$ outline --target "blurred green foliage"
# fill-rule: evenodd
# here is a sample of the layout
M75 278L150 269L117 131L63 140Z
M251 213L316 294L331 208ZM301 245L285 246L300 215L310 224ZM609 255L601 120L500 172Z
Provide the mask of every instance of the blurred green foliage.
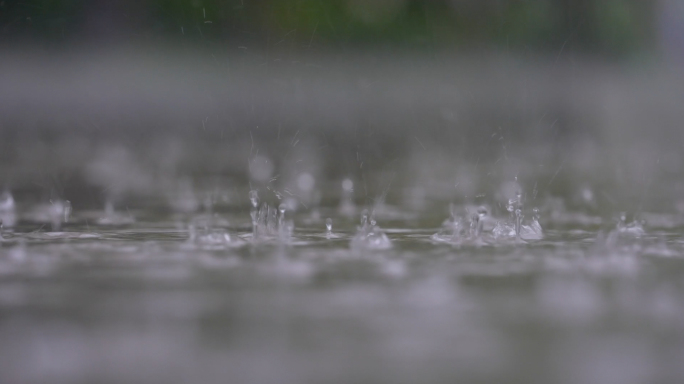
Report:
M140 0L37 0L9 1L0 1L0 40L5 41L35 41L53 43L106 39L147 40L151 39L202 44L249 44L268 49L335 49L358 46L447 47L503 47L514 49L556 50L560 48L611 54L627 53L646 46L652 37L655 3L636 0L286 0Z

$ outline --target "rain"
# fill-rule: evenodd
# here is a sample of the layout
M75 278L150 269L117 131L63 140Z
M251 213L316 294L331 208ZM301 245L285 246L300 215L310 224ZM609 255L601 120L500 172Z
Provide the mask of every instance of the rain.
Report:
M457 0L315 0L61 1L0 1L0 380L4 383L502 383L678 383L684 381L684 129L684 6L679 1Z

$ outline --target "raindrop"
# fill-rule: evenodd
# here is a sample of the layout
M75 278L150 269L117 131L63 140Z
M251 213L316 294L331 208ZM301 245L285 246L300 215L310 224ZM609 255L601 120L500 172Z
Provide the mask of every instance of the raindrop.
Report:
M252 207L250 214L252 222L252 235L254 239L258 236L258 206L259 202L258 193L256 190L250 190L249 195L250 200Z
M258 206L259 201L258 192L255 190L250 190L249 195L250 200L253 208L257 208Z
M362 228L366 228L368 225L368 210L366 209L364 209L361 213L360 227Z
M285 203L281 203L278 208L279 213L278 220L278 228L281 229L283 228L283 225L287 208L287 206Z

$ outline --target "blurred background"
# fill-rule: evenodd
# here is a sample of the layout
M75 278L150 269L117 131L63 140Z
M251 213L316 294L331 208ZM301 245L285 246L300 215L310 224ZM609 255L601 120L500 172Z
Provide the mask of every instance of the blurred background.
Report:
M314 176L319 187L348 177L363 184L355 198L367 202L383 193L398 203L409 194L441 200L467 199L482 192L492 195L502 181L518 178L535 195L571 195L589 184L607 210L638 210L643 205L672 210L684 189L680 182L684 84L681 68L684 58L684 5L681 1L459 0L340 0L112 1L0 0L0 181L22 201L72 200L74 207L101 207L105 199L150 205L150 199L185 189L228 188L263 181L250 172L252 161L268 163L266 178L280 174L279 187L287 187L302 171ZM246 193L239 192L241 205L247 203Z

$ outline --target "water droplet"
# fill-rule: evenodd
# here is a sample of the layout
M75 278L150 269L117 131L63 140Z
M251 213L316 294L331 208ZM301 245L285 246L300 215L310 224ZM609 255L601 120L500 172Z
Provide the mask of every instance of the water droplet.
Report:
M520 237L520 232L521 234L523 216L520 208L519 208L515 210L515 232L517 237Z
M506 207L508 212L512 213L515 211L516 201L515 199L509 199L508 202L507 207Z
M249 195L250 200L253 208L257 208L258 207L259 201L258 192L255 190L250 190Z
M281 203L278 208L279 213L278 220L278 230L282 232L282 231L284 227L283 225L285 217L285 211L286 213L287 206L285 203Z
M278 200L282 200L283 198L283 194L276 190L273 190L273 191L275 195Z
M333 223L331 218L327 218L326 221L326 228L328 233L331 233L332 231L332 223Z
M361 212L361 217L360 224L362 228L366 227L368 224L368 211L369 210L365 209Z
M351 242L351 247L355 249L388 249L392 247L392 242L384 232L376 225L374 220L371 220L373 224L369 226L367 223L368 218L367 214L367 210L364 210L364 214L362 220L362 226L358 228L358 230Z

